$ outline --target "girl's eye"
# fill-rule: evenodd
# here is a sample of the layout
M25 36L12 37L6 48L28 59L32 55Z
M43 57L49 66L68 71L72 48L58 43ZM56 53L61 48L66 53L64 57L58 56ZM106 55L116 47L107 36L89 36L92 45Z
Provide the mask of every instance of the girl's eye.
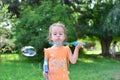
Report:
M56 33L52 35L58 35Z
M61 35L63 34L58 34Z

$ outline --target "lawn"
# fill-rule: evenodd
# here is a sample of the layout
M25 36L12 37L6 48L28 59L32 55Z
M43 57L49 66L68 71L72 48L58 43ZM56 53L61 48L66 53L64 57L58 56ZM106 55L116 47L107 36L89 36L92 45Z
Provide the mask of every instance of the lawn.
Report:
M71 75L70 73L71 80L76 80L74 79L79 80L120 80L120 75L119 77L120 73L120 61L114 60L115 59L105 58L101 57L103 56L99 56L93 55L95 56L87 55L89 56L79 58L79 59L76 65L71 65L70 68Z
M42 71L41 64L39 62L29 61L25 61L25 59L19 55L15 54L3 54L5 55L1 55L0 70L0 80L44 80L44 78L42 76Z
M69 65L70 77L71 80L120 80L120 61L113 59L109 58L105 58L99 55L94 55L88 54L90 55L81 55L78 60L78 61L75 65L71 64ZM42 68L40 63L39 62L29 61L25 61L25 59L20 57L20 55L14 54L5 54L3 55L2 53L1 57L0 68L0 80L45 80L42 75Z

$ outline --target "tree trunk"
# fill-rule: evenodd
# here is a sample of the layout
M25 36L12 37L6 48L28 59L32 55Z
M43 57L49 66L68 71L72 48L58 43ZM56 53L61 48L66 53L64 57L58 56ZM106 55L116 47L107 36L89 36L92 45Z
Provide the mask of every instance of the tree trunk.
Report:
M102 55L105 56L109 56L110 54L109 53L110 45L112 41L112 39L107 39L109 40L105 39L107 40L102 39L100 40L102 51Z

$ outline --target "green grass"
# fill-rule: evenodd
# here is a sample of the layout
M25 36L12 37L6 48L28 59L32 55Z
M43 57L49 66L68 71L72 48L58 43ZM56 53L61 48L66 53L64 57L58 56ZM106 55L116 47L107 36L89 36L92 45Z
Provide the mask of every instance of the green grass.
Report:
M88 55L90 56L83 57L82 55L81 59L80 57L76 65L71 65L70 68L71 75L70 73L71 80L77 79L78 80L120 80L120 75L119 77L120 73L120 61L118 61L113 59L107 58L103 58L105 57L94 55L95 56Z
M26 60L22 57L16 54L4 54L6 55L1 55L0 70L0 80L44 80L44 78L42 76L42 71L41 64L39 62L29 61L24 61Z
M88 54L90 55L80 55L80 56L77 63L75 65L71 64L69 65L70 77L71 80L120 80L120 61L118 61L114 59L109 58L105 58L101 56L97 55L92 55ZM23 58L19 56L21 55L13 54L5 54L3 55L2 53L1 57L0 68L0 80L45 80L42 75L42 68L40 63L38 62L31 61L27 61Z

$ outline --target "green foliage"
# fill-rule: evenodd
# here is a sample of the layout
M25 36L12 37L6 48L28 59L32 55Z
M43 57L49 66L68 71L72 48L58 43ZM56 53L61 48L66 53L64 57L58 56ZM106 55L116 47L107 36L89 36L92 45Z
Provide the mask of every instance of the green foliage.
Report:
M12 16L11 14L10 18L14 16L15 14L18 18L19 16L19 8L20 2L23 0L1 0L2 4L4 5L9 4L8 11L11 12Z
M15 48L15 46L12 39L13 37L12 33L10 29L5 29L7 28L0 27L0 53L11 53Z
M9 25L8 22L10 22L9 16L10 18L10 13L8 11L9 4L8 6L7 4L3 6L1 2L0 7L0 36L5 36L6 38L7 35L11 35L11 31L8 29L5 28Z
M14 46L15 48L15 46L12 41L12 36L13 36L10 28L11 26L10 20L11 21L10 17L11 13L7 11L9 10L8 9L9 5L5 4L4 6L1 1L0 8L0 14L1 12L0 17L0 53L8 53L6 52L11 53L13 49Z
M105 21L106 17L116 4L118 4L118 0L113 0L115 1L111 0L99 1L98 0L92 1L88 1L82 0L80 1L74 1L70 3L72 3L71 7L73 11L73 16L76 20L75 19L76 31L79 33L77 33L79 36L80 38L82 34L82 36L88 36L92 38L92 37L96 37L102 39L100 38L104 39L115 36L115 34L112 34L110 33L111 29L105 25L106 22ZM111 28L116 30L118 30L118 27L113 27L115 28ZM113 21L111 24L114 23ZM117 14L118 13L114 12L115 13ZM112 15L114 16L116 14ZM117 32L116 33L117 35ZM104 33L106 34L103 34Z
M74 19L72 18L70 14L68 14L69 12L69 7L65 5L63 5L59 3L58 3L55 5L53 5L51 1L45 1L43 2L42 2L40 6L33 6L35 7L28 6L24 7L26 6L21 6L21 18L17 19L15 19L14 24L12 28L13 32L14 35L16 40L15 41L16 45L20 48L24 47L22 46L26 46L30 45L36 48L37 49L37 53L40 54L42 53L44 47L48 47L47 38L46 40L48 32L46 31L48 31L48 27L55 22L61 21L60 22L64 23L69 30L68 31L68 35L71 35L69 36L68 36L68 40L73 40L71 39L75 40L75 38L74 27L72 26L73 22Z
M0 36L2 36L6 37L10 35L12 35L12 34L10 30L2 27L0 27Z
M104 26L104 32L109 32L110 34L108 35L113 36L113 34L115 39L115 37L119 37L120 35L120 13L119 15L120 11L120 6L118 5L114 8L113 8L107 16L106 18L103 26Z

